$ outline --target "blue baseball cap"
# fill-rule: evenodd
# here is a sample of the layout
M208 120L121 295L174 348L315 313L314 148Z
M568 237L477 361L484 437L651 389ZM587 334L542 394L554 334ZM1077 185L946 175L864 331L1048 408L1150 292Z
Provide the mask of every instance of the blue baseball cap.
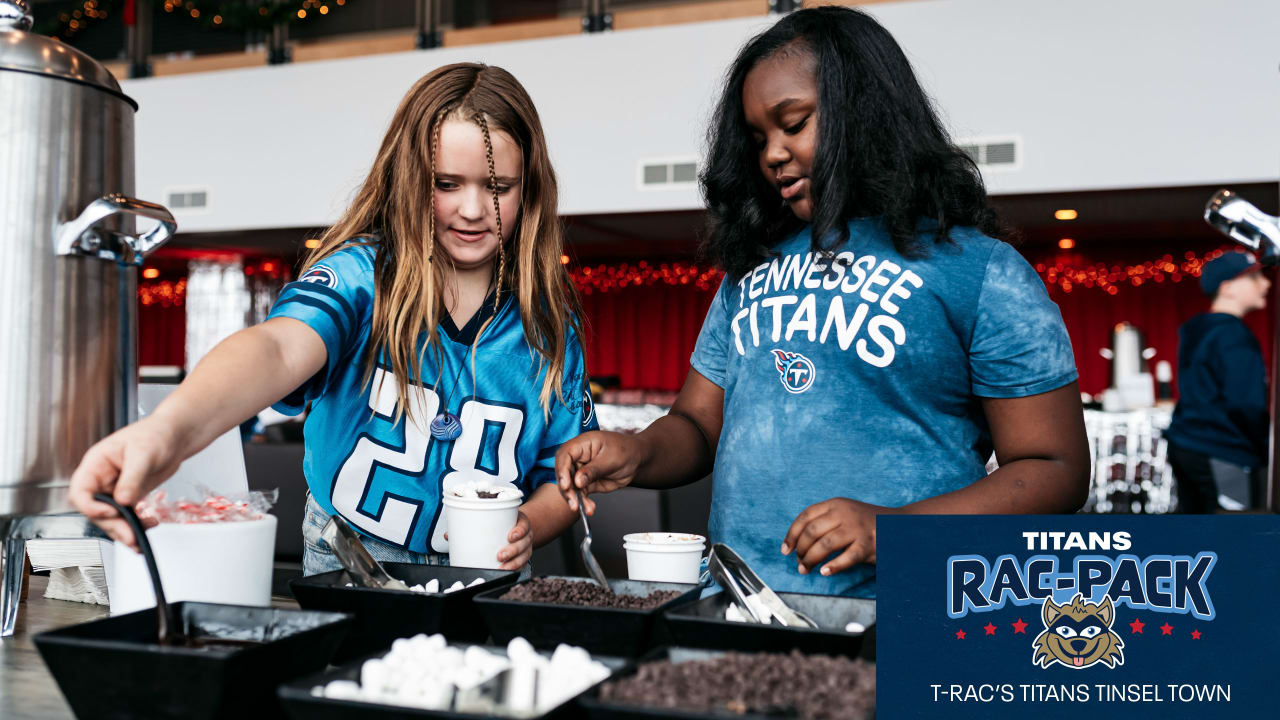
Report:
M1262 269L1252 254L1240 252L1228 252L1205 264L1202 269L1200 279L1201 288L1205 294L1211 297L1215 296L1223 283L1248 273L1257 271Z

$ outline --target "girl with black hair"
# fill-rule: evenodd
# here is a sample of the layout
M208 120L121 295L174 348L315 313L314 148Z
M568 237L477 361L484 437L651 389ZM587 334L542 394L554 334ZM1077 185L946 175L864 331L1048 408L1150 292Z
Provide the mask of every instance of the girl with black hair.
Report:
M1089 456L1072 352L1060 315L1033 269L1006 243L974 163L951 143L898 44L873 18L854 9L827 7L795 12L746 44L731 68L710 132L707 165L701 179L713 223L705 249L727 274L703 325L686 383L669 414L636 436L592 432L569 441L557 452L557 481L573 506L572 488L604 493L628 484L656 488L690 483L716 470L710 528L713 540L731 545L777 590L875 596L875 516L894 513L1047 513L1076 511L1087 493ZM988 475L984 466L994 449L1000 468Z

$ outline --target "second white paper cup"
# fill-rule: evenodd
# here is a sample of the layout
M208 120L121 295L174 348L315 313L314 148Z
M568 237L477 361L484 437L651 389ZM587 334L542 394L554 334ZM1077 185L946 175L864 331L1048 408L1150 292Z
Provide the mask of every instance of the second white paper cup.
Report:
M706 540L703 536L685 533L650 532L624 535L624 547L627 557L629 579L634 580L685 583L698 583L701 559Z

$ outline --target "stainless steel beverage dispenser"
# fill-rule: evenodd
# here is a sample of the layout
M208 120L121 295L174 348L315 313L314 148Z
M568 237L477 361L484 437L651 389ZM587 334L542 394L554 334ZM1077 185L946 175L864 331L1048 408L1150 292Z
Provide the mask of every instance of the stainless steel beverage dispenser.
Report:
M46 517L48 513L69 511L66 499L69 476L91 444L136 417L136 267L177 229L171 214L162 206L134 199L134 104L103 65L61 42L29 32L33 22L25 0L0 0L0 249L0 461L0 541L4 542L3 582L0 586L0 635L12 634L27 538L34 536L84 533L86 524L79 516ZM138 216L156 222L144 235L134 231Z

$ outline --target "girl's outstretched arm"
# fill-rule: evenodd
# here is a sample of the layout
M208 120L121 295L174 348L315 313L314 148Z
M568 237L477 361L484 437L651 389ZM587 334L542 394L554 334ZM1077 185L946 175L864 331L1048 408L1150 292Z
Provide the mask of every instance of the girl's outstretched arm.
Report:
M655 421L641 433L633 435L599 431L585 433L564 444L556 454L556 470L558 485L570 508L577 512L577 498L572 488L582 489L588 514L594 513L595 503L586 496L591 493L610 492L628 485L653 489L671 488L691 483L709 474L713 463L723 420L724 391L697 371L691 370L682 389L668 414Z
M136 548L136 540L126 524L111 507L92 500L95 492L111 492L119 504L132 506L174 473L182 461L209 445L213 440L303 384L326 364L327 350L319 335L304 323L288 318L277 318L233 334L210 350L184 382L149 415L92 445L71 477L69 499L75 508L93 520L114 539Z

